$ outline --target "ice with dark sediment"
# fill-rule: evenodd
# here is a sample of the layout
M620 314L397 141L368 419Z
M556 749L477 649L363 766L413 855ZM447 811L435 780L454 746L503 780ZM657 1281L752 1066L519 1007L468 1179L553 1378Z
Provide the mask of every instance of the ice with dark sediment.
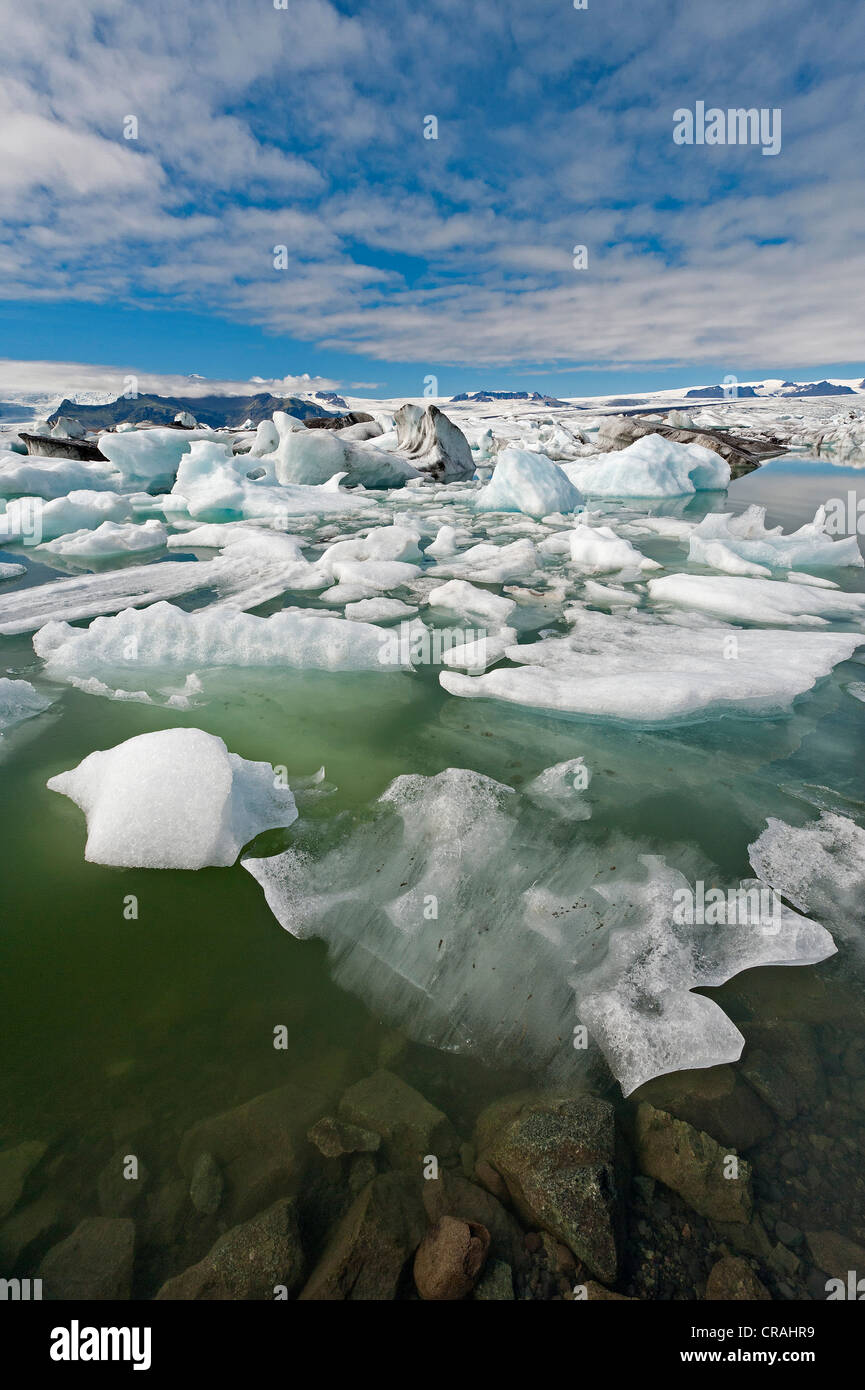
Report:
M690 993L757 965L811 963L833 953L832 938L822 926L787 909L768 909L764 899L748 919L701 927L672 925L676 895L689 892L689 879L638 843L619 837L593 842L576 837L571 819L564 839L554 833L559 807L543 815L537 786L529 808L512 788L471 770L452 768L433 776L398 776L366 816L342 815L331 828L307 825L294 847L269 858L245 857L242 865L258 880L279 923L298 938L320 937L327 942L336 981L424 1042L446 1049L475 1051L488 1060L516 1057L560 1082L579 1074L585 1055L574 1048L575 1029L583 1024L627 1093L652 1077L675 1069L733 1061L740 1055L744 1038L714 1001Z

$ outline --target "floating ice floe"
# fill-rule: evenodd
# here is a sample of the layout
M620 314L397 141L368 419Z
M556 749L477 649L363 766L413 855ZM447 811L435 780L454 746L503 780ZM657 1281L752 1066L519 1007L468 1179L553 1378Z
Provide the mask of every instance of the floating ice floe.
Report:
M6 580L19 577L26 572L26 567L16 563L4 563L0 563L0 580Z
M112 617L97 618L84 630L59 621L49 622L33 636L34 649L45 663L46 674L57 681L94 676L115 686L143 679L146 672L202 670L206 668L283 668L340 671L381 670L389 664L384 655L389 631L367 622L353 621L311 609L282 610L266 618L227 609L209 608L188 612L164 601L141 610L129 609ZM410 667L409 658L400 664Z
M781 631L686 628L670 626L642 613L611 614L573 607L566 611L573 625L566 635L508 647L504 655L519 666L498 668L476 678L455 672L440 672L439 682L450 694L468 698L490 698L544 710L584 716L649 723L680 720L731 709L762 714L783 709L841 662L849 658L863 639L857 634L791 633ZM735 659L731 659L730 636L735 643Z
M802 911L814 913L844 940L852 944L860 956L865 952L865 939L862 932L862 902L865 891L865 830L845 816L824 812L817 823L796 827L774 817L768 818L766 828L748 850L752 867L762 880Z
M130 500L114 491L72 490L68 495L47 500L31 496L11 500L0 518L0 538L13 541L23 540L30 544L43 540L48 541L68 534L98 527L105 521L122 522L130 518L132 511Z
M571 513L583 504L583 496L561 469L542 454L522 449L508 448L499 453L492 479L476 496L475 504L478 511L497 511L520 512L540 518L554 512Z
M110 463L90 462L34 456L23 458L15 453L0 454L0 496L10 497L27 496L49 499L62 498L77 490L97 490L114 491L123 480Z
M532 575L539 569L540 564L534 544L523 537L501 546L490 542L481 542L453 556L440 558L434 570L428 572L436 577L452 576L482 584L499 584ZM428 546L426 554L431 554Z
M432 608L453 611L470 622L486 621L497 625L505 623L516 607L515 600L498 595L462 580L452 580L430 591L427 601Z
M650 580L648 586L651 599L657 603L671 604L700 611L731 621L779 624L785 626L810 627L825 626L830 619L849 621L861 620L865 614L865 594L845 593L806 583L755 577L702 576L680 573Z
M75 768L48 779L48 788L70 798L84 811L87 822L86 860L108 866L190 869L234 864L241 849L263 830L291 825L298 815L290 788L280 784L270 763L249 761L229 751L222 739L195 728L178 728L138 735L109 750L93 752Z
M449 668L475 672L482 671L502 657L510 645L516 640L517 634L516 629L509 627L504 627L490 633L484 632L479 636L466 641L454 644L442 652L442 663Z
M765 528L765 507L753 505L740 514L710 513L692 530L690 537L690 561L727 569L729 565L717 565L710 557L718 543L743 561L754 565L788 569L801 567L808 568L862 567L865 563L860 552L856 535L835 539L827 529L826 507L820 506L813 520L789 535L784 535L781 526ZM748 573L744 568L733 573Z
M713 1001L690 992L695 987L717 985L743 969L764 964L811 963L833 953L832 939L822 927L786 909L715 927L671 926L676 893L689 888L684 875L623 839L582 842L568 824L558 836L559 807L550 818L539 816L536 801L527 815L513 789L471 770L451 768L434 776L397 777L368 814L340 818L334 827L308 826L295 847L270 858L245 857L241 864L260 882L270 908L283 927L298 938L320 937L327 942L336 981L425 1043L544 1070L552 1080L571 1080L583 1061L573 1046L574 1025L583 1022L627 1094L650 1077L678 1069L733 1061L740 1055L744 1038Z
M103 573L54 581L0 598L0 634L34 631L52 618L70 621L209 589L217 593L219 603L239 609L254 608L288 590L320 589L323 580L316 569L301 555L302 542L294 537L257 529L212 560L190 563L167 561L132 566Z
M417 615L418 609L399 600L387 597L374 597L347 603L345 607L345 619L376 624L412 618Z
M83 529L64 534L55 540L44 543L39 549L66 558L93 559L114 558L125 554L162 548L166 545L168 534L164 525L157 520L151 519L141 524L105 521L93 529Z
M36 690L29 681L1 677L0 682L0 738L10 728L46 710L53 703L53 699Z
M726 488L730 480L730 465L716 453L698 444L683 444L655 434L641 437L627 448L561 466L568 477L585 495L612 498L638 497L653 498L686 495L696 491Z
M641 553L626 539L617 535L611 528L579 525L567 534L571 563L583 572L589 574L611 573L626 570L643 571L661 569L660 565Z

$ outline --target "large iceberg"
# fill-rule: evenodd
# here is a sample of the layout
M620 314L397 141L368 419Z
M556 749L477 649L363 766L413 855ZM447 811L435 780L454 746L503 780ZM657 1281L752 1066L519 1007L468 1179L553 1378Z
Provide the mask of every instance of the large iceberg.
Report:
M199 442L181 460L171 495L176 508L199 520L216 522L240 519L269 518L287 524L291 517L309 515L325 517L332 514L374 512L378 505L361 491L345 492L339 489L340 474L334 474L324 485L284 484L249 477L242 469L243 456L233 456L223 444Z
M210 429L183 430L166 427L156 427L115 433L105 433L99 437L99 448L128 485L172 486L182 457L187 454L195 441L214 441L225 448L225 438Z
M346 438L344 431L309 428L282 430L278 445L272 456L261 456L263 466L271 460L277 484L320 485L339 474L347 485L359 485L375 489L399 487L409 480L421 476L411 463L394 453L374 447L362 447Z
M715 452L697 444L683 444L656 434L642 436L625 449L562 465L562 471L585 495L612 498L659 498L691 494L699 490L725 489L730 481L730 465Z
M522 449L508 448L499 453L492 479L476 496L475 505L479 511L521 512L539 518L554 513L570 513L582 505L584 498L560 467L541 454Z
M119 867L195 869L233 864L242 848L264 829L291 825L298 815L291 789L280 782L269 762L252 762L229 752L223 740L198 728L178 728L138 735L111 749L90 754L75 768L48 779L47 787L72 799L85 813L88 831L85 858L90 862Z
M445 482L473 477L475 465L470 445L462 431L437 407L431 404L425 408L414 404L405 404L397 410L394 417L398 448L405 457L409 459L419 472L437 481Z

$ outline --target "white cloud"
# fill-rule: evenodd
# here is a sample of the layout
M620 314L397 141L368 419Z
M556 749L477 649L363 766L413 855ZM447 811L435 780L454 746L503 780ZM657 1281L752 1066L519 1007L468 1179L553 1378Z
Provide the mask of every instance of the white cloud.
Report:
M150 373L131 367L114 367L60 361L27 361L0 358L0 402L27 402L45 397L70 398L82 392L100 393L109 399L115 399L126 389L129 376L135 376L138 393L198 397L215 394L238 395L244 396L268 392L276 396L339 389L339 383L327 378L307 374L270 378L254 377L247 380L225 380L192 375Z

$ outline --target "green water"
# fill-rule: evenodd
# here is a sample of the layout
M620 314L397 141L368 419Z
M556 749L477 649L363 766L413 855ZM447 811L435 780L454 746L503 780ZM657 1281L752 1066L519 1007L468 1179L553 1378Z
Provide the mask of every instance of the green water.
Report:
M438 688L436 673L336 675L285 672L223 678L204 705L184 712L94 697L63 687L52 710L8 738L1 765L0 838L4 864L0 945L3 1045L0 1109L2 1146L39 1137L52 1143L50 1182L65 1204L63 1232L96 1209L95 1182L133 1114L144 1130L151 1169L167 1169L188 1124L293 1078L351 1081L374 1068L393 1041L391 1023L333 985L323 944L293 939L276 924L255 881L239 866L195 872L113 870L84 862L84 817L69 800L46 791L45 780L91 753L153 729L194 725L222 737L235 754L287 766L290 782L325 766L336 795L311 806L312 817L365 807L400 773L434 773L449 766L470 767L515 787L555 762L582 754L594 772L591 834L613 829L655 845L675 863L679 846L696 846L730 878L749 876L747 848L771 814L802 823L816 813L795 791L813 783L847 799L847 814L860 818L865 798L863 705L844 692L845 682L865 680L865 666L852 660L781 718L755 719L729 716L665 731L643 731L549 718L489 703L451 699ZM821 966L752 972L714 992L736 1021L798 1019L841 1027L852 1038L865 1039L865 1018L852 969L839 957ZM732 484L725 505L736 511L756 500L768 507L767 523L802 524L819 502L854 487L865 496L865 473L786 458ZM416 1046L400 1053L399 1068L468 1131L481 1102L530 1079L520 1055L494 1069ZM865 1227L860 1181L834 1176L833 1213L842 1205L847 1235ZM39 680L28 637L2 639L3 669ZM290 842L291 831L261 836L255 851L272 853ZM31 1272L46 1243L35 1241L19 1272ZM289 1049L273 1049L273 1028L288 1027ZM138 898L138 920L123 917L129 894ZM865 589L862 571L843 586ZM709 507L697 501L686 514L696 518ZM662 557L662 542L642 548Z

